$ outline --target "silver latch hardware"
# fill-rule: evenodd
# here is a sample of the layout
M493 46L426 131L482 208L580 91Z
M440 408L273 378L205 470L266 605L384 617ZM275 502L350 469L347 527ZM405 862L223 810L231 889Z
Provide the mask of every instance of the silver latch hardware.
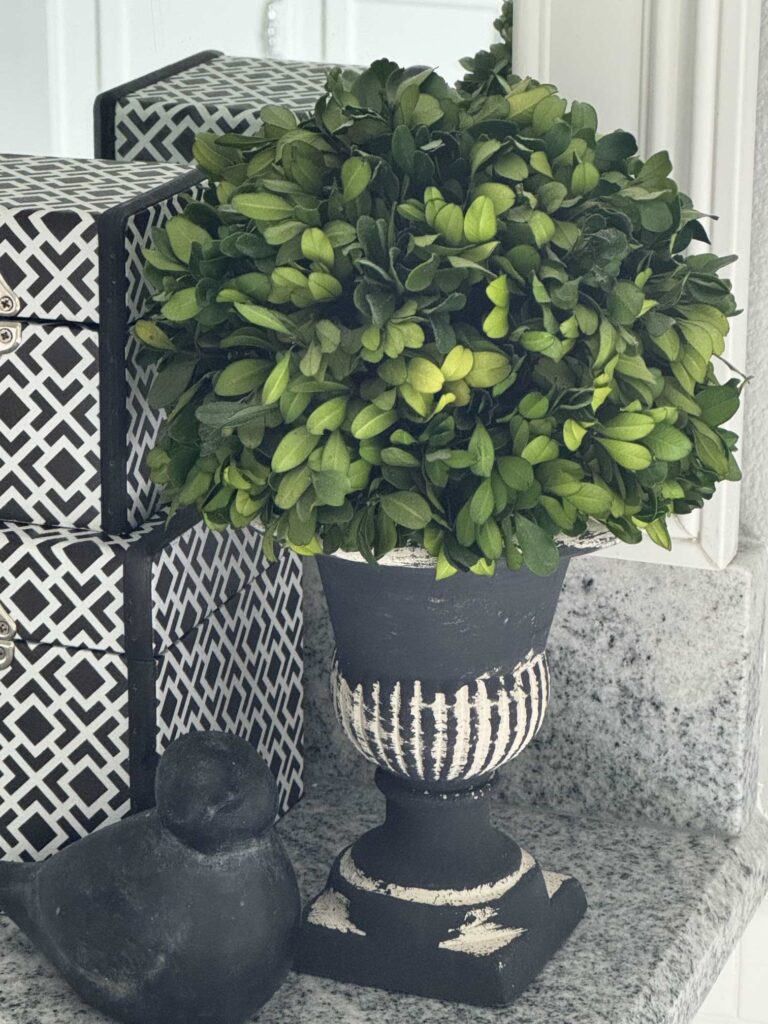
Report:
M13 316L19 313L21 308L20 300L8 285L0 274L0 316Z
M17 628L15 622L7 612L0 605L0 671L7 669L12 664L15 652L15 640L17 633Z
M22 338L22 323L18 321L0 321L0 356L11 354L20 346Z

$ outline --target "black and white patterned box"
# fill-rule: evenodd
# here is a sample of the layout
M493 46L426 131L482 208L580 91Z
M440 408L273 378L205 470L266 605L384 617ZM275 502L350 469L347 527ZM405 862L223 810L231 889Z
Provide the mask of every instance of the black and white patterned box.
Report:
M229 57L215 51L206 51L104 93L97 99L95 109L95 151L97 156L125 161L154 160L191 164L194 136L200 132L253 132L261 123L260 114L263 107L269 105L286 105L301 115L312 110L323 91L327 74L333 65L271 59Z
M0 859L39 859L104 825L151 805L156 759L174 738L190 731L218 729L250 740L269 763L278 784L282 814L302 795L302 651L301 567L297 557L285 551L271 567L264 560L258 530L217 534L187 518L167 526L161 521L150 522L127 538L107 539L90 531L54 529L10 524L0 524Z
M184 195L199 192L201 176L166 164L137 164L0 155L0 520L92 529L120 535L144 522L156 509L159 501L142 465L157 436L160 416L147 405L148 371L138 366L129 326L143 311L149 295L143 272L143 250L150 242L150 232L182 208Z

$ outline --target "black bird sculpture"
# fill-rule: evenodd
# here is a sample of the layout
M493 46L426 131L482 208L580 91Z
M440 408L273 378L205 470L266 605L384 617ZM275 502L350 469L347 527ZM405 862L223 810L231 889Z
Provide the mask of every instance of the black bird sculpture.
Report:
M11 917L86 1003L126 1024L243 1024L273 995L288 973L300 914L300 899L295 874L273 826L276 812L276 785L265 763L249 743L220 733L197 733L172 743L159 764L156 786L157 807L87 837L40 864L0 864L0 908Z

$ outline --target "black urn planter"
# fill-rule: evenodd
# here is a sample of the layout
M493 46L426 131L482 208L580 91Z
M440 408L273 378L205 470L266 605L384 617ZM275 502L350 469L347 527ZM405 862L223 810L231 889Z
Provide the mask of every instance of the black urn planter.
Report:
M406 551L392 553L389 564L375 566L343 556L318 559L337 644L332 674L334 707L349 739L361 754L378 766L376 780L387 801L386 821L342 852L332 867L327 887L306 909L298 949L298 970L344 981L478 1005L506 1005L515 999L562 944L587 910L585 895L576 879L543 870L532 856L490 823L490 798L494 773L524 750L542 725L549 698L549 675L545 648L571 551L564 551L558 571L547 579L499 568L492 579L464 573L438 583L425 557Z

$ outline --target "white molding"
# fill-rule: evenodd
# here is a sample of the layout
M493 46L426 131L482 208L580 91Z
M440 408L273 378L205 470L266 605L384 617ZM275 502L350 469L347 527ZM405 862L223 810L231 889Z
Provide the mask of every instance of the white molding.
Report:
M552 21L552 0L516 0L513 39L513 71L522 77L529 76L540 81L547 82L550 77L552 41L551 31Z
M96 0L46 0L47 49L49 82L50 138L51 153L62 156L88 156L92 154L91 111L93 100L99 90L99 38Z
M354 0L324 0L324 60L331 62L336 62L340 64L355 64L355 43L359 10Z
M100 88L105 89L115 86L136 76L132 60L131 33L131 21L146 16L151 13L145 4L141 10L134 1L131 10L131 0L98 0L99 63ZM148 18L146 23L149 30L151 22Z

